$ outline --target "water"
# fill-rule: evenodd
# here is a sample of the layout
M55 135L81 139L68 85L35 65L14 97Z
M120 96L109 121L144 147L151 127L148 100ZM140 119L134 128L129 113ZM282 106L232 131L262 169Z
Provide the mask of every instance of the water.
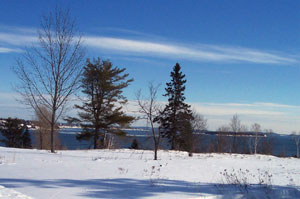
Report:
M129 148L133 140L136 138L139 144L139 148L148 150L153 149L153 142L152 135L148 128L140 128L127 129L123 130L127 133L127 136L114 136L114 146L117 148ZM93 146L91 141L79 141L76 139L76 135L81 132L81 128L66 128L60 130L59 135L60 141L63 146L70 150L83 149L89 149ZM293 139L290 135L286 135L272 134L273 144L273 149L272 154L277 156L281 155L284 156L291 157L296 155L296 147L295 143ZM211 149L211 143L215 143L217 138L215 135L196 135L196 139L197 138L202 141L196 144L195 147L200 152L213 152ZM169 149L170 147L167 139L163 138L162 137L160 147L162 149ZM245 137L242 137L237 140L240 144L240 148L248 148L247 141L245 141ZM35 140L35 136L32 135L34 131L30 131L33 145L34 147ZM260 145L262 145L263 137L260 140ZM0 141L0 145L4 146L3 145Z
M133 139L137 139L139 144L140 148L145 149L153 149L153 140L151 136L152 135L148 128L136 128L132 129L123 130L127 133L127 136L118 137L116 136L114 140L115 147L120 148L129 148L133 140ZM273 146L273 150L272 154L277 156L281 155L291 157L296 155L296 147L295 143L293 139L290 135L286 135L272 134ZM92 148L91 142L85 141L79 142L76 138L76 134L80 133L81 129L62 129L59 134L59 138L60 138L63 145L72 150L77 149L83 149ZM197 144L202 146L194 146L200 148L200 152L209 152L209 145L212 141L215 142L217 136L213 135L197 135L201 137L202 142ZM160 147L162 149L169 149L170 147L167 139L163 138L162 137ZM241 147L248 148L247 141L239 141L239 139L245 139L245 137L242 137L237 140L242 145L246 145ZM260 145L262 145L263 139L262 137L260 140Z
M152 149L153 143L152 137L151 136L151 132L146 128L141 127L141 128L126 129L122 131L126 132L127 136L114 136L114 147L119 148L128 148L130 147L133 140L133 139L137 139L139 144L140 148L145 149ZM59 135L60 141L62 145L66 148L70 150L83 149L88 149L93 147L93 145L92 141L79 141L76 139L76 135L81 132L81 128L65 128L60 130ZM34 131L30 131L33 145L34 147L35 140L35 136L33 136ZM167 140L163 140L162 142L162 146L163 148L167 148Z

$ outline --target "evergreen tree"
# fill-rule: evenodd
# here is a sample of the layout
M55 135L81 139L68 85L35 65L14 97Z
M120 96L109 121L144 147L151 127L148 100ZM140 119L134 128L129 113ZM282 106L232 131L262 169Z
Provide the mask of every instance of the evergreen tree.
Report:
M192 157L193 147L193 129L191 121L191 115L190 115L186 113L180 113L178 117L177 123L179 131L180 132L178 138L178 146L180 150L183 150L188 152L190 157L191 155Z
M99 143L100 141L105 148L106 142L107 133L124 134L119 127L126 126L130 124L135 118L125 114L122 110L122 106L127 103L126 97L122 94L124 89L134 80L132 79L127 79L128 74L124 72L125 68L121 69L117 67L114 67L110 61L104 61L99 58L92 63L89 59L84 69L83 76L81 80L81 85L82 91L85 96L82 100L82 105L75 105L76 108L80 110L79 114L79 119L77 119L81 124L83 132L78 135L76 139L83 140L93 140L94 149L99 148Z
M23 121L19 119L16 119L8 118L4 124L5 125L0 126L0 130L3 138L0 141L6 145L7 147L22 148L23 146L23 142L25 126Z
M28 128L27 127L24 133L23 132L22 141L22 148L32 148L32 145L30 136Z
M168 97L168 103L164 109L156 119L157 122L159 122L161 131L162 131L162 136L168 138L172 150L177 149L191 150L187 148L191 146L192 133L191 122L193 118L192 113L189 105L184 102L185 98L184 94L185 88L184 84L186 83L185 75L180 71L181 69L180 65L177 62L170 75L171 77L171 82L166 83L166 89L165 87L166 94L163 95Z

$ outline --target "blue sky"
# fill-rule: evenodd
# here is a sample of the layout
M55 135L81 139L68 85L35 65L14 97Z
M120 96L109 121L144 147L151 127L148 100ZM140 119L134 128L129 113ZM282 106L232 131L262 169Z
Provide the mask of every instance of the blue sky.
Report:
M271 128L276 131L289 134L293 130L300 131L300 57L300 1L281 1L211 1L77 1L0 1L0 117L16 116L31 119L33 114L22 105L15 101L16 96L12 88L13 84L18 81L11 70L15 58L21 56L24 46L30 46L36 39L35 33L39 27L40 17L47 13L57 5L71 8L71 15L76 18L78 27L82 33L87 51L87 57L99 57L110 60L117 66L126 67L128 72L135 80L133 84L127 88L125 93L131 103L128 109L134 109L135 92L140 88L145 89L150 80L162 84L158 100L167 101L161 95L164 91L165 83L170 80L169 74L176 62L180 63L187 78L186 100L193 105L195 109L208 118L209 129L215 130L218 126L228 123L233 114L238 114L244 124L249 126L255 122L260 123L263 128Z

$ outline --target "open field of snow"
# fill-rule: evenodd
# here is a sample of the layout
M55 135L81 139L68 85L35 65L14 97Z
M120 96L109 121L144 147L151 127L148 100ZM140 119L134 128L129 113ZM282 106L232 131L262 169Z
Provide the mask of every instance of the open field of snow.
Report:
M71 151L58 151L55 155L45 151L7 148L0 147L0 198L11 198L60 199L95 198L101 198L105 199L112 198L124 199L161 198L171 199L178 198L182 199L203 198L215 199L246 198L300 198L300 160L293 158L279 158L271 156L258 155L216 154L195 154L190 158L185 152L169 151L159 151L159 161L153 161L153 151L131 150L93 150ZM231 185L235 180L239 181L238 185Z

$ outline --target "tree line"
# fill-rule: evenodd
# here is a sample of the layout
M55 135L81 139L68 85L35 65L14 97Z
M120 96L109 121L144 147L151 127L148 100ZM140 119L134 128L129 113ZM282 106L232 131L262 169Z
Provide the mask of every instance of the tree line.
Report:
M195 132L207 129L207 123L203 116L192 110L190 105L185 102L185 85L187 81L179 63L175 64L170 74L171 80L167 82L164 95L168 100L165 107L156 100L159 86L150 83L148 87L149 97L143 97L141 90L136 93L136 97L141 117L135 117L126 113L123 109L128 100L122 91L133 82L125 68L116 67L108 60L98 58L85 60L85 50L83 46L81 37L78 33L75 22L70 16L70 12L57 8L41 19L41 27L38 31L38 45L34 45L30 48L26 48L23 56L16 60L14 70L20 81L16 88L23 98L23 102L35 111L40 132L37 138L40 149L50 149L52 153L61 146L58 139L58 121L64 119L70 123L77 123L81 125L82 132L76 136L78 140L88 140L92 141L94 149L107 148L110 144L111 135L124 135L123 127L129 127L131 123L138 119L146 119L150 125L154 146L154 159L157 159L157 153L161 138L167 138L172 150L183 150L188 152L190 157L195 150ZM238 116L234 116L229 126L220 127L216 144L210 146L214 151L235 153L240 152L237 133L245 131L241 125ZM0 128L2 135L7 138L5 142L8 147L31 147L23 141L11 144L13 141L5 131L11 131L10 122L13 123L17 137L24 137L26 131L15 121L10 121ZM261 130L259 124L254 124L251 129L256 135L247 143L249 153L258 153L259 134ZM77 95L81 103L74 105L78 112L77 117L62 118L68 109L68 103L78 91L82 91ZM221 133L229 131L234 133L228 141Z
M51 152L55 152L57 132L57 121L61 119L67 108L67 103L78 90L81 90L80 99L82 103L74 105L78 112L78 117L72 117L65 118L69 122L79 122L83 130L76 138L80 140L93 140L93 149L105 147L109 144L107 138L109 135L114 134L120 135L124 134L122 128L130 125L136 118L126 114L123 110L123 105L127 103L127 99L123 94L123 89L127 87L134 79L128 78L129 74L125 72L125 68L114 67L112 63L108 60L102 60L99 58L91 60L87 59L85 66L82 68L85 55L85 51L83 47L81 37L77 33L75 22L70 16L69 12L56 7L55 12L50 12L48 16L44 16L41 21L41 27L38 31L38 45L34 45L30 48L26 48L23 56L16 60L16 64L13 68L20 81L16 88L23 98L23 102L32 107L36 114L39 122L39 128L40 134L39 141L42 149L45 144L45 136L50 134L50 148ZM193 118L190 106L184 102L185 77L180 70L180 65L177 63L171 73L172 81L167 84L166 92L165 96L169 97L169 104L162 110L157 110L157 114L154 118L151 111L150 119L152 123L158 123L160 127L159 135L168 138L173 149L185 149L191 151L188 139L192 133L192 127L190 122ZM156 143L156 149L158 148L159 138L153 136ZM141 110L143 108L140 103Z

